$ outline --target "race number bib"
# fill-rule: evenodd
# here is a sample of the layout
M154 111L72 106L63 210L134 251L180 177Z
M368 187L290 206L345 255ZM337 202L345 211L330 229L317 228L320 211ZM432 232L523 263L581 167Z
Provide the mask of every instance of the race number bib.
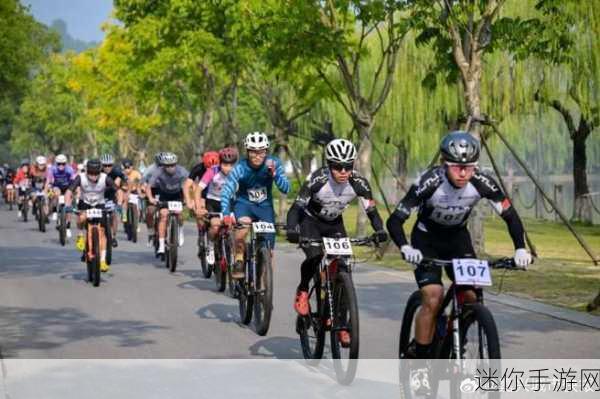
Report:
M486 260L471 259L453 259L453 267L456 285L492 286L491 276L488 263Z
M451 207L442 208L436 207L431 214L430 219L439 224L451 226L459 224L462 222L466 214L469 212L470 208L461 206L449 206Z
M325 219L330 220L334 219L340 216L343 210L337 207L332 206L330 207L324 207L320 210L319 215Z
M252 188L247 190L248 197L251 202L260 203L266 200L267 198L267 191L266 187L255 187L257 188Z
M64 205L65 203L65 197L64 195L60 195L58 198L58 204L60 205Z
M9 190L15 189L13 188L15 187L11 184L9 184L5 187Z
M97 208L86 209L86 217L89 219L97 219L102 218L102 210Z
M254 233L275 233L276 231L274 225L274 224L267 222L253 222L252 224Z
M108 200L105 204L105 209L109 211L111 211L115 209L115 205L113 201Z
M349 238L346 237L342 238L333 238L323 237L323 242L325 250L326 255L345 256L351 256L353 252Z
M139 199L138 195L133 194L129 194L129 196L128 203L137 205L139 200Z
M176 213L182 212L183 209L182 202L178 201L169 201L168 204L168 210L171 212L178 212Z

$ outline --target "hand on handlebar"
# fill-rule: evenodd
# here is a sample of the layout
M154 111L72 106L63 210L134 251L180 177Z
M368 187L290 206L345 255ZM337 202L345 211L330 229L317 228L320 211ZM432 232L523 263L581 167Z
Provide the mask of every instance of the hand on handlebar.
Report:
M408 245L403 245L400 249L401 252L404 257L404 259L408 261L409 263L418 264L423 260L423 256L421 251L412 247L413 246L406 244Z

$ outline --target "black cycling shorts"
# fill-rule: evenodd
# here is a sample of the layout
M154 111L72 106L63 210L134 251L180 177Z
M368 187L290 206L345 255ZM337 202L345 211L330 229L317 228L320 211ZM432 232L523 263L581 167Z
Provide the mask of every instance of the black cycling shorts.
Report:
M451 229L446 230L442 232L425 232L418 228L416 223L411 234L411 244L415 249L419 249L422 253L424 257L445 260L451 260L455 258L474 258L475 254L470 235L466 227ZM428 267L418 266L414 272L417 284L421 288L426 285L433 284L442 285L442 271L440 267ZM451 266L445 267L447 276L454 282L454 274Z
M81 200L79 200L77 205L77 209L80 211L83 211L94 208L100 209L104 209L106 205L102 204L91 205Z
M301 238L319 239L323 237L334 237L338 236L343 237L347 236L342 217L330 222L320 220L306 214L300 224L300 234ZM306 248L302 248L305 254L307 259L319 257L320 259L323 255L322 247L311 246Z
M205 201L205 205L208 212L215 213L220 213L221 211L221 202L216 200L210 199L206 199Z

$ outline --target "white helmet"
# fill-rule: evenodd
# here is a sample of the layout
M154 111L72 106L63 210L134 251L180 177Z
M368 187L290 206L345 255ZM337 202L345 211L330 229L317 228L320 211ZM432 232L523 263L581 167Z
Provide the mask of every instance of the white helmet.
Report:
M55 159L55 163L62 163L66 164L67 162L67 157L63 154L58 154Z
M260 150L269 148L270 145L269 140L266 134L261 132L256 132L250 133L246 136L245 141L245 148L248 150Z
M328 162L339 163L350 163L355 161L357 152L354 144L349 141L345 139L335 139L327 144L326 149L326 159Z
M36 159L36 164L39 166L43 166L47 164L47 160L46 157L42 156L38 156Z

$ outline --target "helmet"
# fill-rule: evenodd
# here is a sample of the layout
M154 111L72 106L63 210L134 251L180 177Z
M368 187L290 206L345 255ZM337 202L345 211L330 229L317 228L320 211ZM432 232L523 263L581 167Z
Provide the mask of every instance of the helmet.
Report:
M227 163L233 163L237 162L238 158L238 152L237 148L233 147L228 147L221 149L219 152L220 162Z
M204 153L202 160L204 167L207 169L211 167L219 164L220 160L220 156L219 152L213 151L209 151Z
M157 152L154 157L154 162L159 165L161 161L160 162L163 153L161 152Z
M163 166L173 165L177 164L178 160L177 155L173 154L175 153L166 152L161 154L163 155L162 156L160 162Z
M62 164L66 164L67 162L67 157L63 154L58 154L55 159L55 163Z
M46 157L42 156L38 156L36 159L36 164L39 166L45 166L47 162L47 161Z
M85 165L83 163L79 163L78 165L77 163L77 169L78 173L81 173L85 171Z
M96 159L91 159L87 161L86 168L86 172L89 174L100 174L102 165L100 160Z
M123 159L122 162L122 166L125 170L126 169L133 166L133 161L130 159Z
M114 162L113 156L110 154L104 154L100 156L100 161L102 165L112 165Z
M259 150L266 149L270 147L269 139L265 133L260 132L256 132L250 133L246 136L245 141L245 148L248 150Z
M326 152L326 158L327 162L334 163L352 163L356 158L357 151L353 143L345 139L334 139L327 144L325 152Z
M21 160L21 164L19 165L23 166L25 165L29 166L30 164L30 160L27 158L25 158Z
M447 162L462 164L474 163L478 161L480 152L480 145L477 139L467 132L463 131L455 131L446 135L442 140L440 146L441 157Z

